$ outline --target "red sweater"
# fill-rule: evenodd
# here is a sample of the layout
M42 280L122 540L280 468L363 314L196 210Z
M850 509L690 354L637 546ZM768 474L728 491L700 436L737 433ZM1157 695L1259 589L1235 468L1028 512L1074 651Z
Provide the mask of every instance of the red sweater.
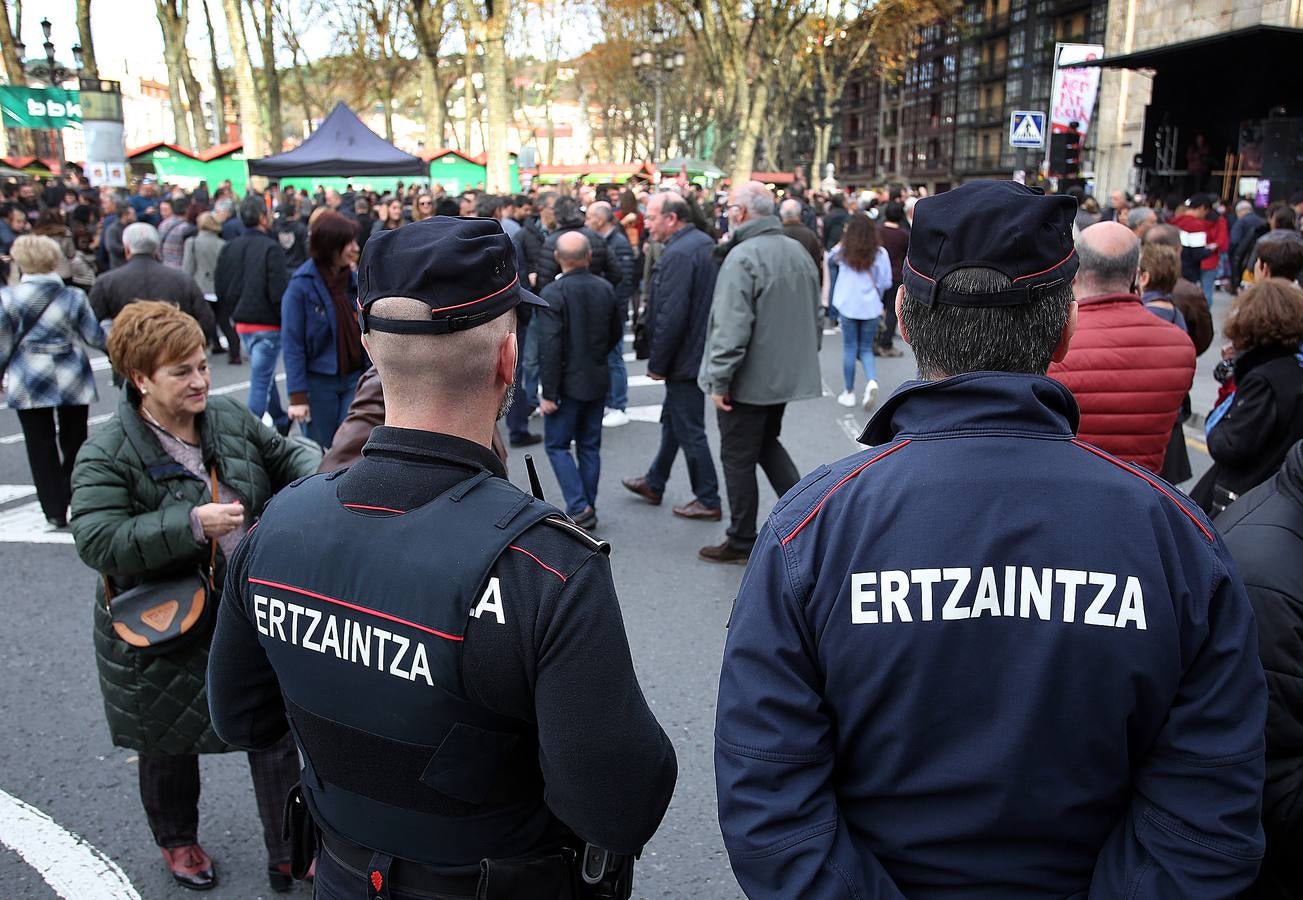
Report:
M1185 393L1190 390L1195 370L1195 351L1187 332L1145 310L1138 297L1128 294L1108 294L1080 299L1078 325L1065 361L1053 364L1048 374L1071 390L1082 412L1078 436L1120 458L1159 473Z
M1201 270L1205 271L1216 268L1222 254L1228 250L1229 234L1225 216L1220 216L1214 221L1186 214L1173 219L1171 223L1182 231L1193 233L1205 233L1208 245L1216 244L1217 250L1203 259L1200 264Z

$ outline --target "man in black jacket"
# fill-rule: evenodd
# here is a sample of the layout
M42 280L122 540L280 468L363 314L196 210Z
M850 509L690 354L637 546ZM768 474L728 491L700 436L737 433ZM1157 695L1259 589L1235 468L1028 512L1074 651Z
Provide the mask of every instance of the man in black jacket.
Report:
M183 271L163 264L154 257L160 246L159 232L149 223L131 223L124 229L122 237L126 261L123 265L100 276L91 289L90 302L96 318L101 322L114 319L126 305L139 300L160 300L172 304L196 319L210 342L215 332L215 317L195 280Z
M608 356L623 336L623 319L612 286L590 272L591 248L585 235L573 230L560 235L555 254L562 273L541 293L551 308L539 312L539 355L542 396L540 407L545 417L545 448L566 501L566 512L583 528L596 526L595 500L599 482L602 421L609 382ZM576 455L570 453L572 441Z
M279 215L273 226L273 232L278 244L284 252L288 271L292 273L308 259L308 230L302 218L296 197L288 196L279 207ZM364 238L363 234L359 232L359 239ZM369 236L369 230L365 236Z
M615 293L619 306L622 324L627 320L635 288L635 253L623 229L616 223L613 209L607 201L596 201L588 206L585 220L588 228L600 235L607 247L610 264L620 273L620 281L615 287ZM622 334L620 342L612 348L609 358L610 383L603 420L603 427L618 427L628 423L628 386Z
M605 278L614 286L619 284L621 277L613 264L608 263L609 254L605 243L598 234L585 226L585 216L576 199L571 197L557 197L553 206L556 224L555 229L550 229L543 243L537 262L537 277L533 288L540 293L561 271L555 256L558 239L562 234L573 231L580 231L587 238L592 251L592 260L589 268L592 274Z
M1298 836L1303 833L1303 440L1293 445L1281 470L1270 480L1253 489L1226 509L1215 522L1237 564L1256 616L1259 650L1267 676L1268 706L1266 733L1267 772L1261 813L1268 846L1256 884L1243 896L1252 900L1295 900L1303 896L1303 859L1297 852Z
M644 218L652 240L665 244L650 277L646 313L651 345L648 366L648 377L667 383L661 418L661 445L645 476L622 479L624 487L654 505L660 505L678 449L683 449L695 499L672 510L679 517L719 521L721 517L718 480L704 427L705 396L697 384L717 270L712 258L713 241L690 222L691 211L685 199L666 190L650 197Z
M288 284L286 257L280 245L269 234L270 218L261 195L249 195L240 202L239 215L245 231L222 248L215 268L214 279L219 308L233 308L233 319L251 365L248 407L257 419L270 412L274 426L284 434L288 433L289 421L275 379L281 341L281 298Z

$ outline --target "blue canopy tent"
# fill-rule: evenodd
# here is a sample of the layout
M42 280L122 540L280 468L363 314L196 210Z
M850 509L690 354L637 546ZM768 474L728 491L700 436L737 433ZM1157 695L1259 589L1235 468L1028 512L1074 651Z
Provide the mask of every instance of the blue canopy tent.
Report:
M249 174L279 179L294 176L322 177L401 176L429 177L429 163L398 149L370 130L344 103L339 102L318 129L299 146L284 153L248 161Z

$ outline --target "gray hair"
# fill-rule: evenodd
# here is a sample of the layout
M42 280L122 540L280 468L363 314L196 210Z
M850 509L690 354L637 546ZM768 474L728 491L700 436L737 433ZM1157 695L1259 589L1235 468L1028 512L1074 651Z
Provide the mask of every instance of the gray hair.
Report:
M1091 246L1084 231L1076 242L1076 249L1080 262L1078 279L1103 292L1129 292L1136 277L1140 255L1140 242L1133 238L1122 253L1115 255L1108 255Z
M1236 203L1235 210L1237 214L1244 213L1246 214L1254 209L1254 204L1250 201L1246 199L1243 199Z
M798 200L792 198L788 198L783 200L779 207L779 211L780 219L784 222L800 222L801 204Z
M152 225L146 222L137 222L127 226L123 232L122 238L125 249L129 250L133 256L154 256L158 251L161 242L157 229Z
M1073 295L1070 282L1034 291L1032 303L1014 306L962 307L940 303L927 306L907 290L900 311L901 324L915 353L920 379L934 380L975 371L995 371L1043 375L1047 371L1066 324ZM986 268L965 268L956 270L942 280L942 287L965 295L991 293L1012 287L1012 281L1001 272Z
M228 219L235 209L235 204L230 198L223 198L216 203L214 208L216 212L221 214Z
M1150 221L1156 220L1157 216L1155 212L1152 208L1145 206L1131 208L1127 214L1126 224L1133 231Z
M774 199L770 191L759 182L746 182L735 190L734 202L747 209L752 216L766 216L773 215L775 208Z
M588 212L595 214L599 217L600 221L603 225L613 222L614 218L614 214L609 202L605 201L596 201L588 205Z

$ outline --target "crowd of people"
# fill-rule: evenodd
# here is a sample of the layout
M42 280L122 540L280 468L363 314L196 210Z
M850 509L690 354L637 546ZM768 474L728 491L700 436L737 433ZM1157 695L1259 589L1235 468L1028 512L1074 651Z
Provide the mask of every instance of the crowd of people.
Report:
M827 328L841 332L844 385L835 402L868 411L880 405L875 358L900 356L897 333L937 329L947 328L940 306L902 303L910 280L932 276L910 268L914 211L923 194L899 185L855 195L810 193L798 181L780 198L758 181L715 195L702 188L539 188L510 196L401 183L394 192L283 189L236 197L228 185L185 192L146 181L132 194L59 184L6 184L1 213L0 363L9 407L17 408L40 505L52 528L72 528L82 558L105 577L97 600L97 652L114 741L141 751L141 797L156 840L175 878L193 888L212 884L213 866L197 839L198 754L224 749L201 707L203 643L142 662L115 641L104 604L116 593L207 558L218 590L225 560L277 490L306 473L351 462L385 409L358 316L358 261L368 242L391 247L395 232L439 216L494 220L510 240L518 283L543 299L515 310L515 390L505 397L506 440L494 435L495 452L542 443L574 523L596 529L602 432L629 422L624 336L632 316L633 353L665 387L658 446L644 473L622 478L623 487L651 505L661 505L677 453L684 454L693 499L672 509L679 518L719 523L725 517L716 463L722 468L729 520L724 540L698 551L707 562L746 564L761 537L757 467L782 497L802 479L780 438L787 404L822 396L818 353ZM968 347L966 369L1049 373L1074 399L1079 439L1174 485L1192 478L1185 436L1198 357L1213 345L1213 295L1218 285L1235 296L1223 325L1218 403L1202 413L1212 467L1189 492L1206 514L1235 522L1241 544L1276 520L1298 522L1303 421L1302 196L1264 210L1203 195L1151 205L1116 190L1106 206L1081 203L1071 224L1076 260L1071 334L1042 366L1036 354L1065 324L1028 319L1027 359L1011 361L1009 346ZM1303 619L1275 599L1303 602L1290 554L1250 555L1252 574L1287 587L1250 593L1262 628L1263 659L1291 677L1303 677L1303 652L1281 636L1299 632ZM249 756L266 833L271 885L288 888L288 858L275 801L294 771L289 740ZM85 347L107 349L123 397L113 423L87 440L87 409L99 397ZM1268 760L1278 751L1286 788L1297 758L1286 744L1303 719L1287 688L1272 686ZM208 396L210 353L250 369L244 405ZM956 292L1020 303L1031 289L936 271ZM158 722L132 697L163 685L192 710L185 722ZM1268 826L1268 840L1297 826L1288 797L1268 797L1282 819ZM915 346L920 378L942 379L948 364ZM718 457L709 446L704 415L713 405L718 423ZM1269 871L1289 881L1289 860L1271 855ZM286 440L296 423L308 441Z

